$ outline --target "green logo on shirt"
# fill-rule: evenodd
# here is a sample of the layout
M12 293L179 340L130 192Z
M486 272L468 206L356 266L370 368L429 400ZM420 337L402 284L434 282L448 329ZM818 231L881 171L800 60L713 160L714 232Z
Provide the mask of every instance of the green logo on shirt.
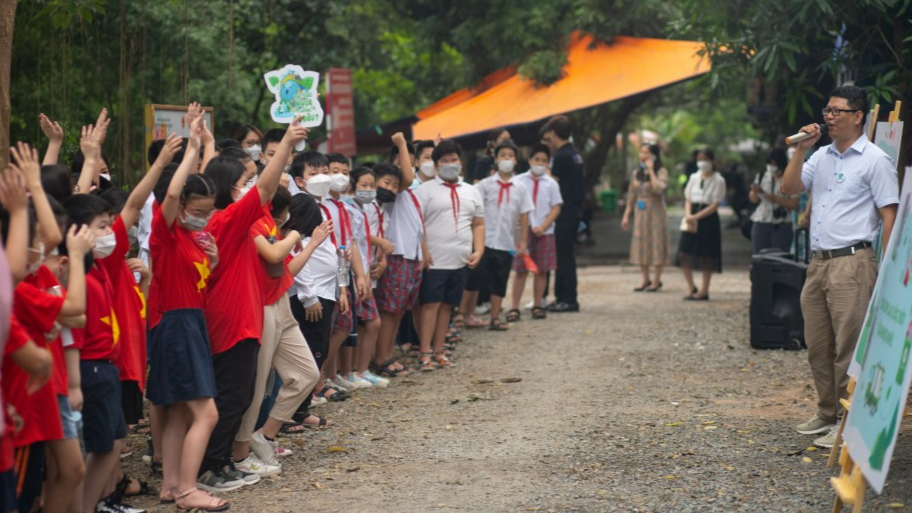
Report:
M837 176L837 182L842 183L845 179L845 175L842 173L838 173Z

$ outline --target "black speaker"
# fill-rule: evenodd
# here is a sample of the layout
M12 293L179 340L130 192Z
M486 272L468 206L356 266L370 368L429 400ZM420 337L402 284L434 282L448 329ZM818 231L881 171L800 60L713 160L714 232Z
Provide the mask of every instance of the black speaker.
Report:
M804 340L804 324L800 304L800 298L807 274L807 262L798 262L792 254L778 252L770 252L753 256L750 272L751 281L750 326L750 341L752 347L760 349L778 349L799 350L805 347Z

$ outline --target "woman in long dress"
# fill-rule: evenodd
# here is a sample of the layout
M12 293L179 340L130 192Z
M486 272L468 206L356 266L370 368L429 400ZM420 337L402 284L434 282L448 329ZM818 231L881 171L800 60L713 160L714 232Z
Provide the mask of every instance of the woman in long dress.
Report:
M621 227L626 231L630 229L630 218L633 211L633 235L631 244L630 259L633 264L640 266L643 278L641 285L633 290L637 292L656 292L662 288L661 278L664 266L669 262L669 244L668 221L665 202L665 193L668 181L668 172L662 165L659 146L655 145L645 144L640 147L639 155L640 163L631 180L628 192L627 203ZM655 269L654 277L650 279L650 267Z

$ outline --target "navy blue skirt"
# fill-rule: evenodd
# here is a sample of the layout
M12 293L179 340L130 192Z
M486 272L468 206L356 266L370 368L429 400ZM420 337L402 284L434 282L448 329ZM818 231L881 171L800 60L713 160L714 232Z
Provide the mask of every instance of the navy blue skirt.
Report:
M150 365L146 395L154 405L161 406L202 398L216 398L216 388L210 343L203 311L199 309L181 309L166 312L151 334L149 357Z

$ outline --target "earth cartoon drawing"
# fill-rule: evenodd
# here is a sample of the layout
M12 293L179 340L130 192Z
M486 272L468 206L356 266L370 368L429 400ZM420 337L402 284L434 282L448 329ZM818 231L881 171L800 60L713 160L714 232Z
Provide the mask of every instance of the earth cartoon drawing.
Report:
M317 97L317 89L319 82L319 74L312 71L305 71L298 65L287 65L279 70L267 72L264 76L268 89L275 95L275 100L270 109L270 113L273 120L280 123L289 123L297 116L302 116L301 125L310 127L322 125L323 117L323 111Z

